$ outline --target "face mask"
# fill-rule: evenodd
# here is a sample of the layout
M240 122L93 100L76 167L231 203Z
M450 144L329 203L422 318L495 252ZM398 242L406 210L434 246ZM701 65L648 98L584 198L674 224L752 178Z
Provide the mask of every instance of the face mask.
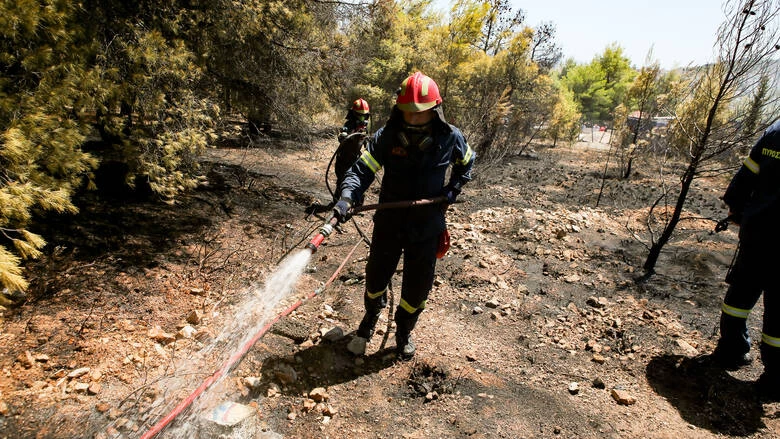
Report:
M398 134L399 140L405 149L411 146L416 147L423 151L430 147L433 143L432 128L432 123L430 123L420 126L411 125L404 123L402 130L400 130Z

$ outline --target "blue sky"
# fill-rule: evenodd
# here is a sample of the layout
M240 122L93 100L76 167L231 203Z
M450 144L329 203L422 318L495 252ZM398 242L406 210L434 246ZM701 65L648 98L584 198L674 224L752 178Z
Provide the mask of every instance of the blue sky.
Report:
M563 51L565 58L573 58L580 63L590 62L595 55L601 54L606 46L616 41L623 49L625 54L637 68L643 66L649 50L653 48L653 57L665 69L709 62L714 59L713 50L717 29L724 20L721 0L600 0L593 2L582 0L512 0L514 7L525 11L527 25L535 26L544 21L552 21L557 27L556 41ZM435 3L451 5L453 1L439 0Z

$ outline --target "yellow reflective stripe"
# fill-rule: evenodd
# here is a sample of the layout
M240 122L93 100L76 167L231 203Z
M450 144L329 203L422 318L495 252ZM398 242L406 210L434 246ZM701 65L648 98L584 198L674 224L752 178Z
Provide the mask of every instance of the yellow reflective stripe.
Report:
M464 165L468 164L471 159L473 155L473 151L467 143L467 150L465 156L460 160L456 161L456 164L460 165Z
M755 174L759 174L760 169L760 165L751 158L749 156L743 163L745 167L746 167Z
M368 166L370 170L374 173L381 169L381 166L368 151L364 151L360 159Z
M772 347L779 348L780 348L780 338L770 336L764 333L762 333L762 342Z
M726 304L727 303L723 303L721 308L722 312L728 315L738 318L747 319L749 315L750 310L736 308Z
M387 288L375 293L369 293L367 290L365 294L369 299L376 299L380 297L386 293L387 289Z
M407 301L402 298L399 304L399 306L409 313L412 314L420 310L425 308L427 301L423 301L418 307L414 307L410 305Z
M429 84L431 80L429 77L427 77L423 76L421 86L421 96L427 96L429 92Z
M409 78L408 76L407 78L402 81L401 88L400 96L404 96L406 93L407 86Z

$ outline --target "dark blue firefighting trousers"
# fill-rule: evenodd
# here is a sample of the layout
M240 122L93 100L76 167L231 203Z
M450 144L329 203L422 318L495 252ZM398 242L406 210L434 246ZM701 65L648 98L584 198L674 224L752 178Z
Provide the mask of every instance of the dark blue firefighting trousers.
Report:
M411 242L395 225L375 223L370 250L366 268L366 288L364 299L366 313L357 331L358 336L368 338L372 335L382 309L387 306L387 289L403 253L403 273L400 300L395 313L396 331L396 339L407 339L416 324L420 314L425 307L427 299L433 285L439 236L434 236Z
M748 333L747 318L763 292L764 298L764 308L761 345L760 349L761 359L766 372L780 378L780 289L776 281L772 281L772 273L768 271L772 268L771 260L765 256L760 247L754 246L745 246L743 242L727 280L730 284L723 303L720 324L721 336L717 346L724 354L738 356L749 352L751 341Z

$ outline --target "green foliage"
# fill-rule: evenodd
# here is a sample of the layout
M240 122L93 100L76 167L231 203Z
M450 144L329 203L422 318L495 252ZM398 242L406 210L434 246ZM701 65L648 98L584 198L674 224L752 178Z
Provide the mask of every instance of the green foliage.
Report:
M204 67L204 79L212 88L212 98L221 100L222 106L230 111L238 111L248 119L253 130L261 131L270 125L292 130L303 135L300 126L311 124L311 115L326 108L333 88L337 89L344 84L332 80L344 71L346 61L340 56L344 39L337 35L339 25L334 3L309 2L301 0L255 0L247 2L224 1L204 2L192 20L188 32L188 42Z
M43 237L28 231L36 214L44 212L77 213L71 199L77 190L94 187L93 173L101 159L121 160L129 165L128 183L144 178L152 189L168 201L197 182L195 158L206 144L211 118L203 101L196 99L192 86L201 74L183 40L175 38L174 16L168 8L126 9L128 16L116 16L123 6L104 2L84 8L67 2L4 2L0 22L0 203L0 281L2 286L22 290L28 287L18 264L25 259L39 257L45 244ZM88 152L83 149L86 139L94 132L99 133L105 146Z
M547 126L546 135L553 140L554 146L559 139L570 142L576 139L580 131L580 119L581 115L578 110L578 106L574 99L572 91L564 89L559 89L557 99L552 109L551 116Z
M72 47L72 42L78 38L78 29L70 22L77 9L67 2L42 3L30 1L16 2L4 1L0 17L0 145L0 286L22 291L28 287L19 265L23 259L38 257L45 243L41 237L27 230L35 211L76 212L71 200L73 192L91 178L91 171L97 166L97 160L80 149L89 127L78 119L77 113L89 99L84 92L94 84L95 74L83 63L82 52Z
M372 20L368 23L361 23L357 30L352 30L350 44L361 48L352 61L360 66L355 69L354 79L346 75L342 77L348 85L352 79L354 86L345 86L347 90L355 90L357 94L366 93L375 121L381 122L389 115L395 96L394 92L404 78L415 69L424 69L433 62L428 60L431 55L423 48L430 47L431 41L428 32L420 32L421 29L432 29L439 17L428 12L430 1L408 0L397 3L385 0L376 3L372 10Z
M160 31L134 29L125 39L116 39L112 47L106 47L106 65L121 65L125 81L114 77L112 98L102 101L99 107L101 130L104 140L112 142L112 148L105 150L106 154L119 154L119 160L129 164L130 171L126 177L127 184L133 186L138 179L147 181L152 190L169 203L174 201L177 194L196 185L198 167L195 159L207 145L207 137L212 134L212 116L219 110L194 96L188 85L200 79L200 70L193 62L193 57L181 40L166 40Z
M613 106L609 91L606 87L606 81L605 76L598 63L592 63L587 65L578 65L568 69L566 76L562 80L563 84L572 92L576 101L580 104L584 116L587 121L600 121L605 119Z
M631 83L635 74L634 70L630 66L630 61L624 55L621 47L614 44L605 49L602 55L595 57L591 63L586 65L578 65L568 62L564 69L565 73L562 78L563 84L574 93L574 98L580 105L585 119L590 122L602 123L612 119L611 114L618 104L622 102L627 89Z
M477 43L482 35L482 27L489 10L489 4L474 0L457 0L452 8L448 25L432 31L433 41L430 53L438 55L435 60L427 69L429 75L435 79L443 96L448 96L450 87L457 87L457 82L463 79L462 69L468 68L469 63L475 61L480 51Z
M28 281L24 277L20 266L21 260L19 257L7 250L4 246L0 246L0 283L3 287L19 291L19 290L23 291L27 289L28 285Z
M676 110L676 117L669 126L668 140L671 147L682 155L688 155L691 148L702 149L697 143L706 126L708 134L717 132L728 123L728 105L713 106L714 98L721 93L723 79L727 72L726 66L722 64L716 64L708 68L709 72L700 75L689 82L693 90L689 95L690 90L679 88L678 92L686 93L686 97L680 100ZM729 101L732 96L724 95L718 101Z

